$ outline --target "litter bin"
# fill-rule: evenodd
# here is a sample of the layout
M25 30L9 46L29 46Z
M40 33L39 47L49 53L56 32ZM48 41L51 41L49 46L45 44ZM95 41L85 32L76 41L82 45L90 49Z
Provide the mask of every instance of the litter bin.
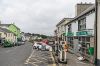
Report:
M94 47L90 47L88 50L89 54L90 55L94 55Z

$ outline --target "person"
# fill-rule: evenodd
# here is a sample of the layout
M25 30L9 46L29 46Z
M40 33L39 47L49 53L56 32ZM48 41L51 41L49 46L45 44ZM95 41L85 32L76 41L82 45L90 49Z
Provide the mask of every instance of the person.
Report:
M66 43L64 46L64 49L67 53L68 51L68 45Z

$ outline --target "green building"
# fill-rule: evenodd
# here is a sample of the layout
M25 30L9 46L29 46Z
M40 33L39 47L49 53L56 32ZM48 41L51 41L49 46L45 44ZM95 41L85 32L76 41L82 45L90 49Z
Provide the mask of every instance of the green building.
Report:
M17 39L21 38L20 29L21 28L19 28L14 24L0 24L0 27L5 28L12 32L13 33L17 36Z

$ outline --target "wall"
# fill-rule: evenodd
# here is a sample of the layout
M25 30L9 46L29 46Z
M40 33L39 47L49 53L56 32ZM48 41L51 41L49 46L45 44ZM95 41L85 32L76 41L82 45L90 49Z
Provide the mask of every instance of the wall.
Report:
M97 21L97 34L98 32L97 37L97 58L99 61L99 65L100 63L100 0L99 0L98 11L98 15L97 16L98 20Z
M75 7L75 16L79 15L88 8L94 4L84 3L79 3L81 4L77 4Z
M94 29L94 25L95 17L95 12L93 12L93 13L86 16L86 29Z
M9 26L9 30L16 34L18 36L16 37L21 37L20 32L19 28L18 30L13 24Z
M1 38L5 38L6 37L4 33L2 32L0 32L1 36Z
M16 35L15 37L13 33L8 33L0 32L1 34L1 38L6 38L4 39L8 40L12 42L16 42Z
M76 36L76 32L78 32L78 21L76 21L72 23L72 32L74 32L74 36Z

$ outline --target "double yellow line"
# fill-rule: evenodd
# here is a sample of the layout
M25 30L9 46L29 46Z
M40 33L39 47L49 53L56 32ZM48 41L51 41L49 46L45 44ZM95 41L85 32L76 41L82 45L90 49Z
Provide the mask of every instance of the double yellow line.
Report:
M55 62L55 60L53 56L52 52L49 53L51 53L51 57L53 62L52 66L57 66Z

